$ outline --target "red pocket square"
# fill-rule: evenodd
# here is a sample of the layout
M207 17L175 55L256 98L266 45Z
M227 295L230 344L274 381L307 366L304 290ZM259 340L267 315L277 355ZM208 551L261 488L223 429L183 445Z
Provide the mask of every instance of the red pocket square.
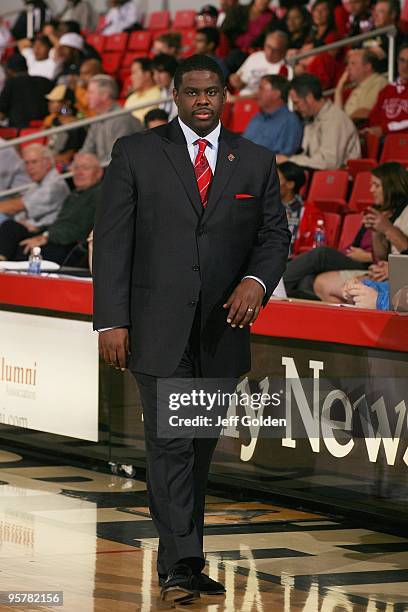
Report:
M253 198L256 197L250 194L240 193L235 195L235 199L242 199L249 198Z

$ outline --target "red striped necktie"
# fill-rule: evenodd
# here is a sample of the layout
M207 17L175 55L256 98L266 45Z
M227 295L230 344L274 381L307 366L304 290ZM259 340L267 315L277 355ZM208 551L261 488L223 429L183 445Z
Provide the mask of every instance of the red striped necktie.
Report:
M201 200L203 208L205 208L207 204L209 187L210 187L213 176L211 168L205 154L205 150L209 142L205 139L199 139L194 143L199 145L198 153L195 160L194 167L196 177Z

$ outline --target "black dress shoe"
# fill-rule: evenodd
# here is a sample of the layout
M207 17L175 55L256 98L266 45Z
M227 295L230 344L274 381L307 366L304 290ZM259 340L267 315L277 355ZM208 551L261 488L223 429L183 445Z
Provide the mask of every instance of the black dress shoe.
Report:
M200 597L197 585L198 581L198 577L193 574L191 569L188 565L181 563L175 565L170 569L167 577L165 580L161 590L161 599L167 601L183 605L187 605Z
M197 580L197 586L200 594L207 595L217 595L225 593L225 588L222 583L215 581L205 574L202 573L196 576Z

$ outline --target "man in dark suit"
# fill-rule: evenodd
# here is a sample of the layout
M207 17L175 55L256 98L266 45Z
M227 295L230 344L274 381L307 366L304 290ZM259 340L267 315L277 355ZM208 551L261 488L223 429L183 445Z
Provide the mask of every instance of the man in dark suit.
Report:
M250 369L250 327L268 300L284 271L290 239L284 208L281 204L274 156L271 152L224 129L219 120L226 95L224 76L216 62L205 56L192 56L180 64L176 72L174 96L179 114L170 124L120 139L115 144L110 165L104 179L102 201L97 213L94 234L94 328L99 331L100 355L116 368L130 368L138 383L144 412L149 508L160 537L157 567L165 598L184 592L188 599L194 593L224 593L224 587L201 572L205 564L202 544L206 479L217 438L160 438L157 434L157 379L192 378L236 379Z

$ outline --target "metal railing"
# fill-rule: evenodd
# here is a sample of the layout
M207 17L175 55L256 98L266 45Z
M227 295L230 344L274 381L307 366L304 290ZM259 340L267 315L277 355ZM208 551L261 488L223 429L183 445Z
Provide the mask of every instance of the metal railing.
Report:
M133 111L160 105L172 101L173 97L170 97L137 104L127 108L122 108L92 117L78 120L71 123L25 135L0 143L0 150L35 140L39 138L45 138L58 133L70 131L79 128L87 126L107 120L132 113Z
M287 64L294 65L300 60L315 56L325 52L356 44L372 38L386 34L389 38L388 61L388 76L389 82L394 82L395 48L395 38L397 33L397 29L394 25L390 25L362 34L347 38L306 51L300 53L287 59Z
M29 135L8 140L0 144L0 150L16 145L43 137L47 137L51 135L56 134L103 121L108 120L131 113L134 111L172 101L173 97L170 97L146 103L140 103L127 108L122 108L97 116L73 122L69 124L37 132ZM0 200L20 194L32 187L33 183L26 183L28 184L5 190L0 192ZM63 178L72 178L73 172L67 172L60 175ZM109 162L101 163L101 167L106 167Z

